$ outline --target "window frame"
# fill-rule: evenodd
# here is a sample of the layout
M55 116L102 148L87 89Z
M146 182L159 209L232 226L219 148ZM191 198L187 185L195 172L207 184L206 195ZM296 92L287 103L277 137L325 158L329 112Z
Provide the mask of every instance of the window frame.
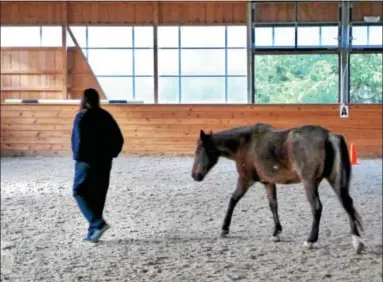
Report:
M98 25L77 25L75 24L68 26L68 28L75 27L85 27L85 47L80 46L80 48L84 53L86 59L91 69L92 67L89 63L89 50L131 50L132 52L131 56L132 64L132 74L111 74L95 75L96 79L101 78L132 78L132 85L133 101L136 97L136 78L153 78L154 81L154 63L153 66L153 75L141 74L136 74L136 61L135 50L152 50L154 54L154 43L152 47L135 47L135 28L148 27L153 30L153 36L152 40L154 40L154 31L155 27L151 25ZM131 29L132 43L131 47L89 47L89 27L130 27ZM72 32L74 36L76 35Z
M364 105L368 103L365 103L353 102L351 98L351 56L355 54L363 55L374 54L382 54L382 65L383 63L383 48L379 48L377 51L375 48L371 48L367 49L363 49L351 50L349 54L348 69L349 70L348 73L349 78L348 81L349 81L348 88L348 100L350 105ZM372 105L377 105L381 103L379 103L372 103ZM381 85L382 89L382 95L383 93L383 84Z
M256 87L255 78L255 56L277 56L292 55L296 56L303 55L332 55L337 56L338 66L338 85L337 100L336 104L340 102L341 87L340 81L341 71L341 67L340 54L336 52L325 52L327 51L313 53L308 51L304 52L298 52L294 50L290 50L292 51L278 52L272 51L259 53L255 52L252 53L252 66L253 70L252 75L253 83L252 92L252 96L253 104L260 105L311 105L309 104L316 105L330 105L334 103L257 103L256 98L255 85Z
M369 45L367 41L367 43L367 45L356 45L356 46L352 44L353 27L367 27L367 36L369 36L369 30L370 27L375 26L382 27L382 32L383 30L383 22L373 23L361 23L357 22L359 23L351 23L350 26L350 30L351 46L350 55L354 52L363 52L368 53L375 52L383 52L383 41L381 47L378 46L380 45ZM367 40L368 40L369 37L367 37Z
M21 28L27 28L34 27L39 28L39 37L38 42L39 40L39 44L37 47L36 45L30 46L27 45L23 46L5 46L1 45L0 47L3 48L56 48L63 47L64 43L62 39L60 44L53 46L51 46L43 45L43 28L46 27L56 27L60 28L60 35L62 35L62 31L63 27L62 25L55 24L51 24L47 25L45 24L43 25L1 25L0 28L0 33L2 28L16 27Z
M339 23L293 23L253 23L252 26L252 48L251 46L252 51L268 53L266 52L286 52L286 54L299 53L327 52L330 53L337 52L340 48L339 36L341 31ZM273 30L272 34L273 38L272 40L274 43L274 29L281 27L293 27L295 32L295 42L294 46L257 46L255 43L255 29L261 27L269 27ZM338 27L338 45L334 46L325 45L302 46L298 46L298 29L301 27L319 27L319 39L321 43L322 39L321 33L322 27Z
M117 49L128 49L132 50L132 74L108 75L99 75L95 78L102 77L132 77L133 99L136 97L135 78L151 78L155 81L162 77L173 77L178 79L178 99L177 103L182 103L182 78L193 77L225 77L225 103L229 105L228 82L229 78L244 78L254 80L254 55L283 55L291 54L295 55L308 54L334 54L338 55L339 61L338 67L339 77L338 104L340 102L341 88L341 66L340 62L341 52L341 48L339 40L337 46L298 46L298 27L321 27L332 26L338 28L338 39L341 35L341 21L324 23L300 23L296 22L286 23L254 23L254 17L251 22L238 24L222 24L218 26L225 28L225 47L181 47L182 28L186 25L171 25L167 24L158 26L154 25L116 25L94 24L90 25L78 24L71 24L68 28L80 26L85 28L86 46L80 47L88 62L88 54L89 50L104 49L116 50ZM186 75L182 74L182 50L225 50L225 73L221 75L206 75L208 74ZM159 50L177 50L178 54L179 66L178 74L172 75L159 75L153 67L153 75L138 75L135 71L135 63L136 61L135 50L151 50L155 52ZM88 27L98 26L109 27L117 26L132 27L132 47L88 47L89 40ZM278 47L272 46L255 46L255 27L270 27L274 28L283 27L294 27L295 31L295 46ZM245 75L233 74L229 74L228 69L228 50L245 50L251 55L252 60L247 63L246 68L252 67L251 76L248 71ZM383 46L375 45L364 45L354 46L350 41L350 48L347 53L349 59L347 64L348 76L348 103L352 104L350 94L350 90L351 86L350 77L351 68L350 63L350 59L353 54L383 53ZM178 31L178 47L157 47L158 39L156 37L157 29L162 27L175 27ZM228 42L228 27L241 27L245 29L247 34L252 33L250 46L240 47L229 46ZM149 27L153 29L153 47L136 47L134 40L135 27ZM57 46L42 46L43 34L43 27L58 27L65 28L65 26L56 24L48 25L1 25L1 27L40 27L40 46L20 46L15 48L22 48L59 47ZM353 27L360 26L381 26L383 29L383 24L382 20L376 23L353 22L348 23L349 35L352 40L352 33ZM255 99L255 89L253 80L251 92L252 99ZM248 99L247 104L254 104L256 102ZM197 25L187 27L201 27ZM158 89L154 89L155 96ZM218 25L206 25L215 27ZM62 47L64 42L60 42Z
M178 78L178 104L183 104L182 93L182 78L225 78L225 95L224 104L228 104L228 79L232 77L243 77L247 78L247 74L245 75L236 75L228 73L228 50L247 50L247 47L228 47L228 29L232 26L238 27L239 26L245 28L247 31L247 26L243 24L239 25L224 25L213 25L215 27L224 27L225 45L224 47L181 47L182 37L182 25L178 25L174 26L170 25L159 25L158 28L165 27L176 27L178 30L178 47L158 47L158 50L178 50L178 75L162 75L158 74L158 78ZM182 50L225 50L224 54L225 70L224 74L219 75L199 74L190 75L182 74ZM218 101L217 100L216 104L223 104ZM207 25L203 27L211 27L211 25ZM187 26L190 27L200 27L198 26ZM245 67L248 68L248 65Z

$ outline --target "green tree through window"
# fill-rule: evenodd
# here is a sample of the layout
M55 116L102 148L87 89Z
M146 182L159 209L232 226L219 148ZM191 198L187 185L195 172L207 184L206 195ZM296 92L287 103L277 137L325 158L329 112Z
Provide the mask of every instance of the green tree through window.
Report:
M254 57L255 89L255 103L259 104L280 103L337 103L339 90L338 87L338 55L309 54L311 55L259 55Z
M381 53L379 54L351 54L350 59L350 99L351 103L382 103L383 99L383 81L382 77L383 69L383 57Z

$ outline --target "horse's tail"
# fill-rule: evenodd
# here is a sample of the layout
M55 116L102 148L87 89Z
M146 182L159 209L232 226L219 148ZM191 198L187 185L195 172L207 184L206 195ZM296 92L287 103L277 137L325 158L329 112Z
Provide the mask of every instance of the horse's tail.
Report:
M343 136L341 135L330 134L329 138L331 145L332 143L333 163L332 170L328 180L338 196L343 206L353 221L357 224L361 231L363 231L363 226L361 217L354 207L352 198L350 197L349 190L351 178L352 170L352 166L350 160L348 149L346 142Z

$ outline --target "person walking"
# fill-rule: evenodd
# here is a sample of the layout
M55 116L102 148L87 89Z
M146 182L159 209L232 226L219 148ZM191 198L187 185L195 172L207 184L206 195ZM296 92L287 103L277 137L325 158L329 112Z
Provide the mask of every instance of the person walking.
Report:
M113 159L117 157L120 153L124 143L124 139L118 124L109 112L101 108L99 94L95 89L89 88L84 91L80 106L80 110L76 115L74 119L71 139L73 158L75 161L75 168L73 190L73 195L81 212L89 224L88 232L84 240L92 242L98 241L106 230L110 227L103 217L103 212L109 185Z

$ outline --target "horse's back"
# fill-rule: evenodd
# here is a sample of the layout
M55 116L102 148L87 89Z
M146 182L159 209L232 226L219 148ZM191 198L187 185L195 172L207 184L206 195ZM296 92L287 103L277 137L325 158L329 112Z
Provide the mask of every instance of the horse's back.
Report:
M265 179L271 182L284 183L295 183L299 182L304 178L315 178L323 172L326 155L326 145L330 131L320 126L310 125L307 125L298 127L286 129L278 129L267 127L263 127L263 132L258 134L254 139L254 143L252 147L252 151L254 158L254 163L259 173L264 175Z
M307 126L303 126L290 130L288 141L290 148L290 158L294 165L299 175L307 180L317 179L322 175L325 168L326 160L326 156L328 149L329 141L329 137L332 133L325 127L308 125Z
M286 145L291 129L277 129L267 125L266 123L261 125L257 125L252 139L252 143L250 147L252 162L261 182L282 183L297 183L297 177L293 165L290 161L288 147Z

